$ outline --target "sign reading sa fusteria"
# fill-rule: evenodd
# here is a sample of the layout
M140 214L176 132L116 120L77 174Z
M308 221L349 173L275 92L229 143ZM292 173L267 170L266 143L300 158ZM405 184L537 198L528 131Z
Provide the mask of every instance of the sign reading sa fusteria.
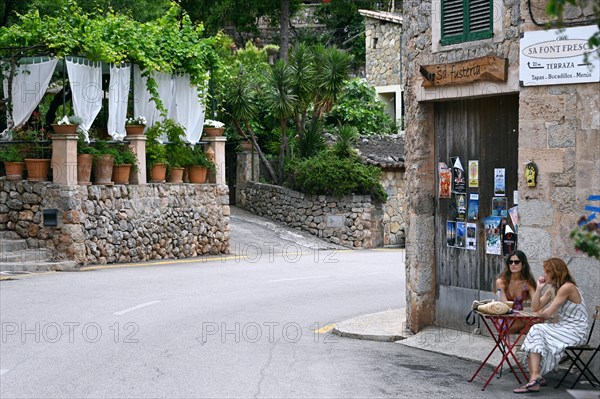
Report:
M424 65L420 67L420 72L425 78L422 84L423 87L441 86L474 82L479 81L507 81L508 59L494 56L486 56L484 57L453 63L434 65Z

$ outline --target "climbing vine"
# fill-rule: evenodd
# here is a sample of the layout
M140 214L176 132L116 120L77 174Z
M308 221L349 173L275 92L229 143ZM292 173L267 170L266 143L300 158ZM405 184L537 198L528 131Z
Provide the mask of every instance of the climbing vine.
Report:
M93 61L102 61L106 63L116 63L129 62L139 65L143 75L147 78L147 87L160 112L167 113L158 96L157 85L151 75L153 71L168 73L181 73L188 74L192 83L202 89L206 87L209 69L213 76L218 76L225 63L223 59L229 52L231 39L219 33L209 37L205 36L203 24L194 24L186 12L176 3L172 2L168 11L158 19L146 22L139 22L124 14L118 14L111 10L98 10L93 13L85 13L74 0L59 0L61 4L60 12L56 15L41 17L38 11L34 10L19 16L18 23L0 28L0 56L7 58L43 55L66 56L81 56Z

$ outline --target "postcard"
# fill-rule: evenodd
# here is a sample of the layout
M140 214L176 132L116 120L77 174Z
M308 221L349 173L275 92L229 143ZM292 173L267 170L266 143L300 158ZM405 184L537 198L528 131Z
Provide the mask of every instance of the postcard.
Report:
M466 249L469 250L476 250L477 244L477 224L475 223L467 223L466 226Z
M478 219L479 207L479 194L474 193L470 193L472 194L469 194L468 209L468 220L476 220Z
M505 196L506 194L505 179L505 168L495 168L494 171L494 195L497 196Z
M468 168L469 174L468 178L469 182L469 187L478 187L478 160L469 160L468 163Z
M508 216L507 203L508 205L507 197L493 197L492 200L492 215L495 216L500 216L504 217Z

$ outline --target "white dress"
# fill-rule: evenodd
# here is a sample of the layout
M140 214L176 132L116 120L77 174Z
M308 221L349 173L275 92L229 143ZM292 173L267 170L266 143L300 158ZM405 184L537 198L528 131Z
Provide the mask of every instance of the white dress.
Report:
M536 324L531 327L526 337L522 346L522 351L540 353L542 357L541 364L541 376L555 369L565 352L567 346L577 346L585 343L587 339L589 324L587 311L582 295L581 297L582 301L579 305L568 300L558 309L557 314L560 321L557 323L548 323Z

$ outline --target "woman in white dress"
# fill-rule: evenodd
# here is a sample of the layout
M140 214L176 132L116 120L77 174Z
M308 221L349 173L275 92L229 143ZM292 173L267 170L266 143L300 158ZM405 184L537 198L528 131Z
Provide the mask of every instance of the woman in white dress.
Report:
M588 331L588 316L583 298L567 266L563 260L556 258L550 258L543 263L544 275L538 278L538 284L532 300L532 309L535 315L546 319L552 317L556 312L560 321L556 323L542 323L533 325L529 331L522 346L522 351L528 352L528 365L530 373L529 383L513 391L518 393L538 392L546 383L542 376L555 368L564 354L567 346L576 346L586 342ZM552 300L552 295L548 293L541 295L542 288L547 284L551 284L555 288L556 296Z

